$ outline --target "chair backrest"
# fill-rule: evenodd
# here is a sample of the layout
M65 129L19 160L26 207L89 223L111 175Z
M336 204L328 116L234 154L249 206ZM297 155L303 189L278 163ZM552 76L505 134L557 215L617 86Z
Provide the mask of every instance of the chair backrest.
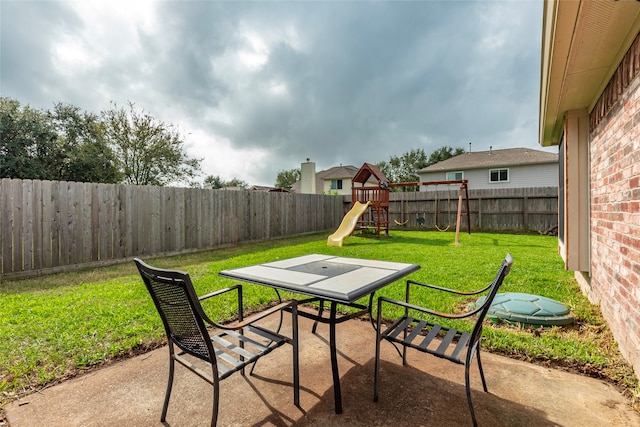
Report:
M488 311L497 293L505 278L509 273L514 260L509 252L507 254L500 267L489 289L489 291L479 307L475 308L478 310L479 314L470 339L470 346L475 346L480 339L482 334L482 325Z
M215 364L214 351L201 315L202 309L188 274L180 271L160 269L149 266L138 258L134 260L163 322L169 343L174 343L185 352L211 363Z

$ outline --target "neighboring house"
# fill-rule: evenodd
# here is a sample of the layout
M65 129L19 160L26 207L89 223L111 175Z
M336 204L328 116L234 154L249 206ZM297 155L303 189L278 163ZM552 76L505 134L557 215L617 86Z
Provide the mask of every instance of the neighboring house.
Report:
M573 270L580 285L591 301L598 304L612 331L622 353L640 376L640 245L640 1L564 1L544 1L540 101L539 143L543 146L559 145L559 251L568 269Z
M352 178L357 174L360 168L350 165L340 165L326 170L315 173L316 185L315 184L316 194L337 195L351 195ZM301 180L292 185L291 192L297 193L301 193ZM378 185L377 181L371 181L371 185Z
M531 187L558 187L558 154L523 148L514 148L464 153L421 169L418 172L421 182L429 182L451 180L468 180L468 189L476 189L516 188ZM426 186L422 186L420 191L427 191Z

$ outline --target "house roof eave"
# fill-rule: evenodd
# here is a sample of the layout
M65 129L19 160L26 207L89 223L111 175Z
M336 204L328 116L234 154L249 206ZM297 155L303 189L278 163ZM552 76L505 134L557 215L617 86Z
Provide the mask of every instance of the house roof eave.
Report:
M543 16L540 87L539 145L546 146L558 145L563 129L564 117L568 111L585 109L591 110L640 30L640 2L579 0L575 1L550 0L543 3Z

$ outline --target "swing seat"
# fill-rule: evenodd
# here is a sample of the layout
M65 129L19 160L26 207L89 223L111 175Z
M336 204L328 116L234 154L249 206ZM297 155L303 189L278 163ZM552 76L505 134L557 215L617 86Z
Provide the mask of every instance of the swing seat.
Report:
M403 226L407 224L408 222L408 220L403 221L405 222L401 222L399 221L394 219L395 224L401 226Z
M450 227L450 224L449 224L444 228L439 227L436 223L435 225L435 227L438 231L445 232L443 231L448 231Z

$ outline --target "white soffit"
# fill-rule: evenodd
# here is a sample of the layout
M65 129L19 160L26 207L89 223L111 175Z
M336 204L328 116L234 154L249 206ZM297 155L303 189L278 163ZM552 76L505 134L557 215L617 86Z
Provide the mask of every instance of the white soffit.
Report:
M613 74L624 55L640 30L640 2L635 0L596 0L564 1L556 0L545 2L543 18L543 26L540 111L540 145L547 146L557 144L561 133L564 114L568 111L578 109L591 109Z

